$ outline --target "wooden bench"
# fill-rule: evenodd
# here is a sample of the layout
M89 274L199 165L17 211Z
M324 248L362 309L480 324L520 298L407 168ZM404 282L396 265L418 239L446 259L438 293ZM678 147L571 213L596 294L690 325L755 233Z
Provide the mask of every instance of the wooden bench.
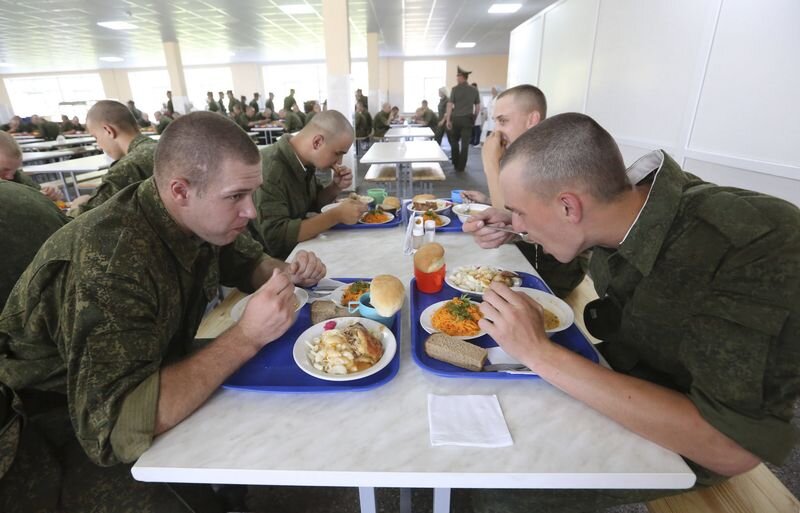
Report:
M689 492L659 499L647 503L647 508L650 513L800 513L800 502L763 463L750 471L732 478L721 484L702 490ZM565 300L576 313L575 321L593 343L601 342L589 335L584 326L582 313L585 305L598 297L594 289L592 280L587 276L581 283Z

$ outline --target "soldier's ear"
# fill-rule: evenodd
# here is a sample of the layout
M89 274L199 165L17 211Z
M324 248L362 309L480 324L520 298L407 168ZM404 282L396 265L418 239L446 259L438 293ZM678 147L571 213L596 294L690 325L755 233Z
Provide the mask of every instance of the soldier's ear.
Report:
M169 184L169 191L171 198L176 205L183 207L188 205L190 193L190 186L187 180L183 178L171 178Z
M569 192L563 192L558 194L558 201L560 209L562 213L562 218L572 224L577 224L582 220L583 212L583 206L580 197L573 193Z
M325 140L323 135L322 134L318 134L313 137L312 142L312 146L314 150L319 150L324 144Z

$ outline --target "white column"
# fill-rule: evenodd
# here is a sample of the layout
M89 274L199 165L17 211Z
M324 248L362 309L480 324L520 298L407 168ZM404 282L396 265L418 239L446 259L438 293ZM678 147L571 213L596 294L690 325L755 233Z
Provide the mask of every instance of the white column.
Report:
M0 123L7 123L9 119L13 116L13 110L11 104L10 97L5 86L4 80L0 76Z
M172 95L173 106L176 112L183 114L188 112L189 103L182 61L179 44L177 41L164 41L163 45L167 69L169 73ZM204 110L204 105L199 106L194 106L195 110Z
M381 88L380 82L379 59L378 33L371 32L367 34L367 49L368 71L368 87L369 111L374 115L379 111L382 103L379 92Z

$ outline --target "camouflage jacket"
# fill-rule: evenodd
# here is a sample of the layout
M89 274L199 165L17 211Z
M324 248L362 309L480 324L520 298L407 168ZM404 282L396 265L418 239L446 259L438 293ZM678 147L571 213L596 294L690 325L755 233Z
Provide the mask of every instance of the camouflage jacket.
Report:
M308 212L319 211L321 205L317 205L317 198L322 186L316 178L314 166L304 167L289 142L291 136L287 134L281 137L278 142L261 150L263 183L253 195L258 217L250 223L250 232L257 241L261 242L266 253L276 258L285 259L296 245L301 223Z
M31 177L26 174L21 170L17 170L14 175L12 181L16 183L30 187L37 190L41 190L41 185L34 181Z
M156 141L145 135L140 134L129 145L127 154L112 164L102 183L94 192L88 201L79 207L81 214L96 207L108 200L115 194L129 185L136 183L152 176L153 172Z
M35 189L13 182L0 180L0 237L4 241L3 263L0 267L0 310L2 310L7 298L18 279L44 242L56 231L68 221L54 203Z
M589 269L599 296L610 301L617 318L607 323L603 353L613 368L686 394L711 425L762 459L780 463L798 439L797 430L791 424L794 403L800 394L800 210L783 200L750 191L709 184L681 170L678 164L661 150L643 157L628 170L633 183L652 180L650 194L636 222L617 249L595 247ZM711 473L693 464L700 483L715 479Z
M167 213L151 178L128 187L96 209L73 220L45 243L19 280L0 316L0 381L18 392L31 389L65 394L74 432L88 456L101 466L133 461L151 444L159 394L159 369L187 355L208 301L216 296L219 284L249 288L252 269L264 257L260 246L244 233L227 247L215 247L184 232Z
M374 117L372 125L373 127L373 135L376 137L383 137L390 128L389 119L389 114L383 111L379 111Z

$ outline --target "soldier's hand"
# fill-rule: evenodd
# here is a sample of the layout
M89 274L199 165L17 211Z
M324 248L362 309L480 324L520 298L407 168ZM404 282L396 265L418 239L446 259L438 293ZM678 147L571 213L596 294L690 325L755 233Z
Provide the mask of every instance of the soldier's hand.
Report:
M322 261L312 252L301 250L296 253L294 260L290 264L288 268L288 272L292 282L296 285L303 287L307 287L315 285L326 275L326 267Z
M340 165L333 165L333 176L332 180L335 185L341 190L346 189L352 184L353 180L353 175L352 171L349 167Z
M63 199L61 192L57 187L49 186L43 186L41 189L41 193L49 199L53 201L57 201Z
M356 224L361 216L369 209L363 202L356 200L346 200L341 202L339 206L334 209L340 223L349 225Z
M498 164L505 151L507 145L501 132L497 131L494 131L486 137L482 150L482 160L488 160Z
M545 331L543 309L537 302L524 293L512 291L505 283L493 282L485 293L479 307L484 318L479 321L480 328L484 330L500 345L503 350L518 360L529 363L531 359L535 361L542 350L547 348L551 343Z
M452 122L448 120L446 123L446 128L448 131L452 130Z
M493 208L489 208L472 215L468 218L467 222L463 224L462 229L465 233L471 233L474 239L479 246L485 249L496 248L512 240L516 236L512 233L505 232L492 229L492 226L507 228L511 228L511 214L505 211Z
M238 325L247 340L259 347L263 346L281 336L291 325L294 319L295 305L294 286L286 273L276 269L268 281L252 294L246 306Z
M471 190L462 190L461 195L462 199L471 202L485 204L489 204L489 197L485 194L479 191Z

